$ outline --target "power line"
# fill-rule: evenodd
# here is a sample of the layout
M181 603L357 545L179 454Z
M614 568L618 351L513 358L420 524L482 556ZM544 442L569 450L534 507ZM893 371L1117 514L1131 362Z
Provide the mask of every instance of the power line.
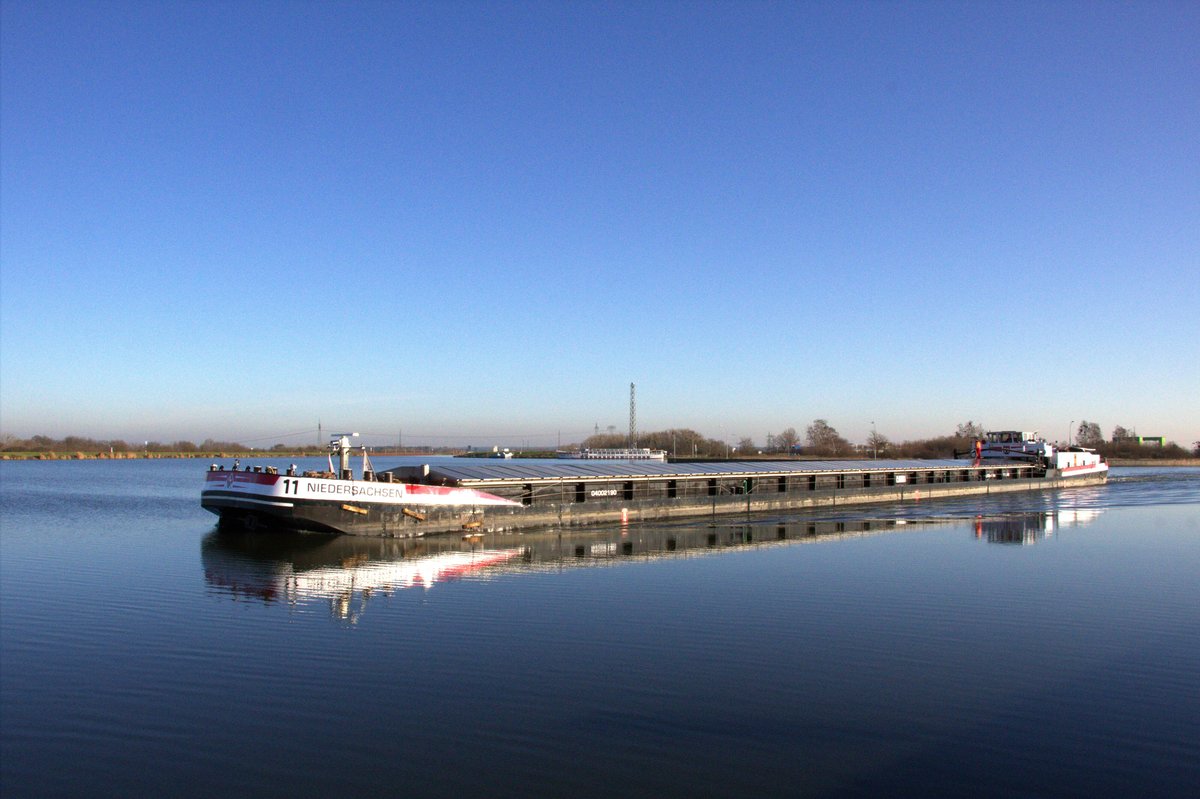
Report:
M466 434L423 433L406 430L402 435L410 441L429 440L481 441L499 439L545 439L551 441L559 441L564 434L569 438L576 437L583 439L594 433L590 430L576 431L510 431L502 432L488 431ZM247 438L238 438L245 444L307 436L321 433L323 424L316 428L263 435ZM393 441L398 439L396 431L383 432L373 431L366 431L359 434L363 437L380 438ZM318 447L325 442L319 441Z
M261 436L253 438L241 439L247 443L268 440L310 435L316 431L312 429L307 430L277 434Z
M404 435L410 440L419 439L438 439L475 440L509 438L524 438L533 439L538 438L555 439L563 434L558 431L518 432L485 432L466 434L440 434L405 431ZM391 439L396 439L394 431L389 433L366 431L359 434L363 436L380 437ZM567 432L566 435L587 437L591 431Z

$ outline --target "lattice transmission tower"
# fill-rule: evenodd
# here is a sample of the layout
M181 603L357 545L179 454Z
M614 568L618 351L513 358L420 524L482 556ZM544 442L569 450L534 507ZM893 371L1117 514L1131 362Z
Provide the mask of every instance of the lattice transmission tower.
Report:
M632 447L637 447L638 443L636 414L636 391L635 384L631 382L630 387L629 435L629 445Z

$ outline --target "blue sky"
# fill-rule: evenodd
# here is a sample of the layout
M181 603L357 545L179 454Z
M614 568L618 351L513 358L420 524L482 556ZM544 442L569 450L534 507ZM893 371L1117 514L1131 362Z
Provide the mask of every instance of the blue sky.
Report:
M597 425L627 429L629 382L637 383L639 428L689 427L733 442L824 419L853 441L877 429L894 440L945 434L966 419L1063 438L1082 419L1188 442L1200 439L1200 5L1193 3L60 3L5 0L0 9L0 427L5 434L161 439L297 440L284 433L345 427L407 442L540 445L581 440Z

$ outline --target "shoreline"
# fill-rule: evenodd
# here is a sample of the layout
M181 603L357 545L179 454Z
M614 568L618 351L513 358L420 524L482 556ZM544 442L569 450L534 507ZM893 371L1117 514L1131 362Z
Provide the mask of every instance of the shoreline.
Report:
M12 452L0 453L0 460L9 461L36 460L43 461L111 460L197 459L265 459L319 457L324 453L301 452L239 451L219 452L206 451L193 453L180 452L142 453L131 452L105 453L62 452ZM1118 458L1108 458L1110 467L1200 467L1200 457L1186 458ZM454 456L460 454L452 451L433 453L422 451L371 452L371 457L389 457ZM803 458L782 458L779 460L806 460ZM844 460L841 458L826 458L822 460Z

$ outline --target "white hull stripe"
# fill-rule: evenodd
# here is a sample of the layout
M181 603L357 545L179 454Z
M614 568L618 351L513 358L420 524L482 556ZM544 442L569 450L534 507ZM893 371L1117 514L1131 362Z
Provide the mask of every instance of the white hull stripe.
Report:
M251 502L255 497L264 502L277 498L285 502L284 507L292 507L288 500L328 502L351 502L368 505L452 506L512 506L520 503L474 489L413 484L334 480L321 478L308 478L256 473L216 471L208 473L203 494L242 498Z

